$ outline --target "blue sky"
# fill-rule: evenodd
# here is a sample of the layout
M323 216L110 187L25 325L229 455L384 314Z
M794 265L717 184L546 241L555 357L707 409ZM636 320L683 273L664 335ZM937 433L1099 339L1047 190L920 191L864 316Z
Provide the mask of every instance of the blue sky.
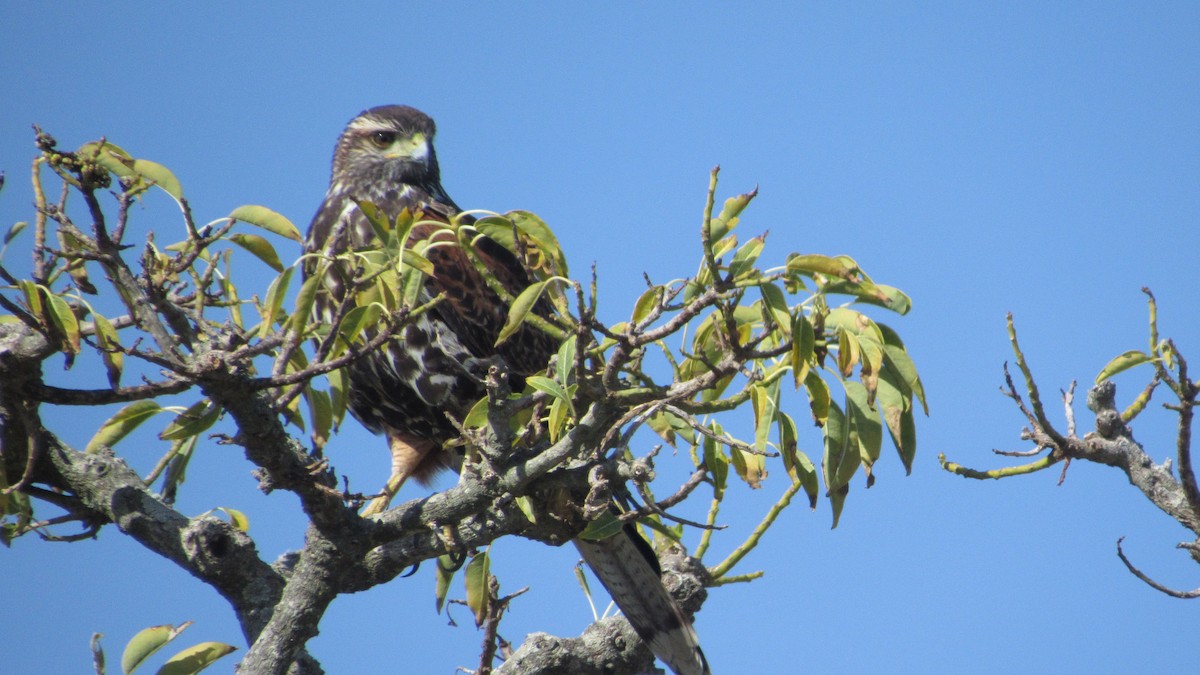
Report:
M856 479L838 530L831 531L828 505L793 508L743 566L768 572L758 583L715 589L696 623L715 672L868 671L901 672L1150 672L1177 669L1200 606L1162 596L1132 577L1114 555L1118 536L1141 568L1174 588L1200 587L1198 569L1176 546L1188 533L1148 504L1116 470L1075 464L1060 488L1057 470L1005 482L971 483L940 471L937 453L974 466L998 466L991 448L1020 449L1021 416L998 392L1008 351L1003 315L1011 310L1044 393L1091 380L1112 355L1146 345L1144 285L1159 297L1162 332L1200 360L1195 267L1200 246L1200 8L1190 3L930 3L917 8L891 3L577 5L432 3L207 5L50 3L0 4L0 167L9 179L0 197L0 226L29 218L33 122L71 148L100 135L176 171L201 223L249 202L271 206L304 228L325 192L333 143L345 122L365 107L386 103L414 104L436 118L444 185L464 208L532 209L554 227L578 275L596 261L606 311L622 317L641 290L643 270L659 280L689 275L697 264L695 241L709 168L720 163L724 196L761 187L741 226L749 234L770 230L766 257L794 251L853 255L874 278L908 291L915 303L909 317L879 317L902 333L929 391L931 417L918 420L919 450L911 477L886 453L870 491ZM242 639L231 611L216 594L109 528L95 542L56 546L28 538L0 554L7 583L6 672L86 672L90 633L102 631L112 661L137 628L195 620L183 642ZM455 628L433 613L432 569L334 604L311 648L328 672L446 673L475 663L480 636L460 610ZM501 629L513 641L532 629L575 635L591 618L571 574L575 552L512 540L495 550L503 589L533 585ZM206 445L193 463L179 508L192 515L220 505L243 509L267 559L301 543L288 494L261 496L235 448ZM373 485L387 472L383 444L351 424L329 450L339 470ZM780 469L760 491L738 490L725 521L744 533L786 486ZM1171 418L1156 409L1136 426L1138 438L1159 462L1172 452ZM74 409L45 412L67 440L82 446L98 424ZM167 240L178 225L168 205L149 199L133 222ZM159 448L130 449L130 462L146 472ZM1136 376L1117 380L1125 401L1143 382Z

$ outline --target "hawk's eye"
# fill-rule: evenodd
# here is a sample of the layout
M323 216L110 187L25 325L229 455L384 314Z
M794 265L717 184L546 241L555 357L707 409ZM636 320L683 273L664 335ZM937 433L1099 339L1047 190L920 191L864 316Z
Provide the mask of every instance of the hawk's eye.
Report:
M385 148L391 146L395 141L398 135L394 132L388 131L375 131L370 137L372 144L379 148Z

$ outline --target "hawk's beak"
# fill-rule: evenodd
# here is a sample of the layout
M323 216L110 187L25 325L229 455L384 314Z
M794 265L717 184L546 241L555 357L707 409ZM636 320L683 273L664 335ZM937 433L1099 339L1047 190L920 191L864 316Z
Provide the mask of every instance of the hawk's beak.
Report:
M423 162L429 157L429 144L427 139L423 133L416 133L411 137L398 141L394 147L394 151L385 155L390 159L406 159Z

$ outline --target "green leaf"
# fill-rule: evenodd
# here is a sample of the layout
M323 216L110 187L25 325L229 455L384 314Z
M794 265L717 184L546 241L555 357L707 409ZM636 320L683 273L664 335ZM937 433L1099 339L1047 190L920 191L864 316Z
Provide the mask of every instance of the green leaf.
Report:
M810 402L810 407L815 424L824 425L828 417L831 404L831 398L828 386L815 370L810 370L805 379L805 390Z
M527 495L516 496L514 501L530 523L537 524L537 515L535 506L532 498Z
M794 422L790 416L781 411L778 416L779 420L779 445L785 468L793 482L800 482L808 498L810 508L815 509L819 493L819 480L817 472L809 457L798 449L798 433Z
M247 223L259 227L279 236L287 238L300 243L304 241L298 229L288 218L266 207L255 205L245 205L237 208L229 215L230 219Z
M650 315L651 311L657 308L663 297L664 289L662 286L653 286L642 293L635 305L631 319L631 323L635 325L640 324L646 317Z
M3 239L2 243L5 247L28 226L28 221L20 221L13 224L6 233Z
M334 428L338 427L345 416L348 402L348 377L345 368L340 368L327 374L326 377L330 384L330 394Z
M910 310L912 305L911 298L901 291L891 286L879 285L864 279L857 279L849 280L841 279L832 281L824 285L823 290L826 294L840 294L853 296L862 302L886 308L901 315L907 314Z
M189 621L183 623L177 628L171 625L162 625L150 627L139 631L127 644L123 653L121 663L122 671L125 675L129 675L147 659L189 627L193 623Z
M837 357L838 369L843 378L849 378L853 373L853 368L859 362L860 352L858 337L843 327L838 326L835 333L838 346Z
M275 249L267 239L256 235L243 233L230 234L228 239L252 254L277 272L282 272L284 267Z
M730 264L729 269L730 275L735 279L739 279L745 274L753 270L753 267L762 251L765 243L765 236L760 235L749 240L738 250Z
M183 198L183 191L180 183L174 174L164 166L152 161L140 159L134 159L130 168L138 175L147 180L154 182L156 186L165 191L179 203Z
M380 244L386 247L390 240L391 224L385 214L372 202L355 199L355 203L371 225Z
M248 532L249 528L249 521L245 514L240 510L224 507L218 507L214 510L220 511L229 516L230 522L234 527L242 532Z
M906 351L902 348L889 343L884 346L884 367L894 374L896 383L902 383L902 392L907 396L915 396L922 405L924 414L929 414L924 391L922 383L917 373L915 365Z
M304 396L309 408L312 422L310 435L316 448L324 447L330 436L333 426L333 410L331 398L329 393L309 386L304 391Z
M792 335L794 321L783 290L777 285L773 283L761 283L759 289L763 298L763 302L778 330L786 338ZM797 313L803 317L802 313Z
M450 585L460 566L450 554L443 554L436 559L435 604L436 611L439 615L444 606L446 598L448 594Z
M297 295L295 307L289 318L288 328L297 335L303 337L307 329L312 326L312 310L317 292L323 287L325 264L320 264L315 274L304 281Z
M573 335L562 343L556 355L555 370L555 377L559 384L565 387L569 386L574 379L574 371L576 356L576 347L577 341L576 336Z
M222 643L209 641L198 644L181 651L170 658L157 673L157 675L193 675L202 671L214 662L236 650L234 646Z
M158 437L163 440L177 440L198 435L210 428L220 418L221 408L214 405L206 398L195 403L175 418Z
M714 497L719 500L723 497L727 484L730 460L725 454L722 446L713 437L705 436L703 441L704 447L704 462L713 480L714 488ZM721 426L715 422L711 422L714 433L721 433Z
M878 414L871 406L866 388L859 382L846 380L842 382L847 395L846 400L846 414L853 417L856 440L858 444L858 450L863 467L867 477L867 486L870 487L874 481L872 470L873 465L879 456L882 444L882 427Z
M623 524L615 514L608 510L604 510L595 520L590 521L583 531L577 536L581 539L589 541L597 541L607 539L619 533L623 529Z
M17 283L22 292L27 307L33 317L39 320L45 328L49 328L49 323L45 314L44 304L42 298L43 296L39 286L28 280L20 279Z
M120 177L136 176L146 181L151 181L179 203L183 198L182 187L175 175L163 165L149 160L135 159L127 152L114 144L106 142L88 142L80 147L76 154L86 155L88 159L95 157L95 163Z
M755 450L766 453L770 433L778 410L777 390L773 387L769 388L760 384L752 385L750 393L755 422L755 439L754 446Z
M815 333L813 325L803 313L798 311L792 329L793 342L791 354L792 366L795 386L797 390L807 378L813 363L815 362Z
M758 193L757 186L754 190L729 198L724 202L721 212L710 221L709 242L715 242L721 239L738 224L740 215Z
M912 428L912 410L911 399L906 398L901 389L893 380L894 375L889 371L885 370L879 379L875 404L905 467L906 473L910 473L916 449L915 428ZM904 418L908 419L907 428Z
M270 284L262 311L262 322L259 329L259 338L266 338L274 329L274 325L281 308L289 286L291 277L295 271L295 267L289 267Z
M404 248L401 254L403 264L416 270L426 276L431 276L436 272L433 263L423 255L409 248Z
M1154 356L1138 350L1131 350L1125 352L1111 360L1100 372L1094 381L1098 384L1119 373L1145 363L1149 363L1156 360Z
M490 598L489 588L490 566L489 552L486 550L475 555L467 565L464 572L464 578L466 589L466 599L468 607L472 610L477 628L481 626L486 619L488 613Z
M739 241L736 235L730 235L722 239L713 244L713 259L719 259L738 246ZM704 277L706 281L708 277Z
M330 353L330 358L336 358L345 352L347 348L361 340L365 340L364 331L377 326L383 309L377 304L373 304L358 306L350 310L342 320L339 330L339 339L334 345Z
M807 275L816 274L823 274L841 278L852 279L859 268L854 260L846 256L831 257L817 254L791 255L786 263L788 271Z
M827 492L833 512L833 528L837 526L848 489L848 481L857 470L861 460L853 430L853 420L846 417L836 402L831 402L825 432L825 448L822 468Z
M505 214L523 235L529 238L540 253L548 258L552 264L551 274L566 277L569 273L565 256L555 235L548 225L532 212L520 210L516 210Z
M574 572L576 579L584 593L590 604L592 603L592 596L589 585L586 578L586 575L583 571L582 562L574 566ZM595 609L593 604L593 613L595 617ZM598 616L594 618L599 618Z
M49 316L53 324L60 332L64 341L62 348L69 353L74 354L80 352L81 342L81 334L78 320L68 303L60 296L50 293L43 288L47 305Z
M124 364L124 356L120 349L118 334L111 322L105 317L93 311L92 315L95 332L94 336L105 366L109 383L114 390L118 388Z
M488 419L489 405L488 398L485 396L476 402L468 413L464 418L462 423L464 428L469 429L484 428L488 423Z
M191 436L171 443L171 447L166 456L168 463L166 471L163 477L161 492L164 496L174 495L177 491L179 485L185 481L186 471L198 443L199 436Z
M107 141L86 142L75 152L120 177L126 177L135 175L131 165L134 160L130 154L119 146Z
M103 424L84 449L86 453L95 453L106 447L110 448L134 430L149 418L164 410L155 400L141 400L128 404Z
M526 378L526 383L535 389L562 401L569 409L574 417L574 410L573 403L567 392L560 383L552 379L542 376L530 376Z
M517 331L525 320L545 289L546 285L551 280L546 280L533 283L522 291L514 300L511 306L505 323L495 343L497 347L503 343Z

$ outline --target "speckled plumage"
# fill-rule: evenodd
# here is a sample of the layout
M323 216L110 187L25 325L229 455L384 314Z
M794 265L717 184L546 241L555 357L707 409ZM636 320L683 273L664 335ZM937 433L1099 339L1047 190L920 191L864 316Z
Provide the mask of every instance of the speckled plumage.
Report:
M426 482L440 469L454 466L455 454L435 451L458 436L447 414L460 420L484 392L480 381L495 358L501 359L513 375L522 377L544 369L554 347L552 339L527 327L497 349L494 345L507 315L507 306L488 286L462 250L455 245L429 247L425 253L436 271L427 279L419 301L424 302L442 293L446 300L402 329L401 334L380 350L354 363L349 370L349 411L369 429L425 450L410 475ZM336 146L329 190L310 227L306 249L312 253L336 254L347 249L366 247L375 233L354 200L371 202L391 219L406 208L426 219L447 220L461 210L440 186L439 170L432 140L437 131L431 118L408 106L385 106L364 111L347 126ZM476 253L499 280L515 295L529 283L525 270L509 251L483 236L476 243ZM326 275L326 290L316 298L315 311L324 321L345 292L345 268L333 267ZM392 157L372 144L372 134L394 134L401 145L404 138L422 138L410 147L413 157ZM433 236L453 242L452 234L427 223L414 226L411 241ZM305 273L311 273L316 264L310 261Z
M459 435L447 415L459 421L485 392L481 381L491 364L501 360L512 378L521 378L543 370L557 347L547 335L525 326L498 348L494 346L509 309L489 287L458 245L428 247L424 253L436 270L426 279L419 301L424 302L442 293L447 299L403 328L399 336L349 366L349 411L371 431L387 435L393 458L393 480L386 491L388 499L409 475L425 482L441 468L456 467L459 456L444 447ZM427 218L447 221L460 210L442 188L432 140L436 130L431 118L408 106L385 106L365 111L348 124L335 149L330 187L310 227L306 247L308 253L330 255L369 244L375 232L354 200L371 202L390 219L406 208ZM607 540L576 542L583 556L654 653L680 675L710 675L693 628L663 587L653 551L630 527ZM528 274L514 255L491 239L479 235L472 245L490 274L514 296L529 284ZM346 292L348 269L332 265L314 302L314 314L326 322ZM410 240L453 236L431 224L415 225ZM311 257L304 272L311 275L317 266Z

